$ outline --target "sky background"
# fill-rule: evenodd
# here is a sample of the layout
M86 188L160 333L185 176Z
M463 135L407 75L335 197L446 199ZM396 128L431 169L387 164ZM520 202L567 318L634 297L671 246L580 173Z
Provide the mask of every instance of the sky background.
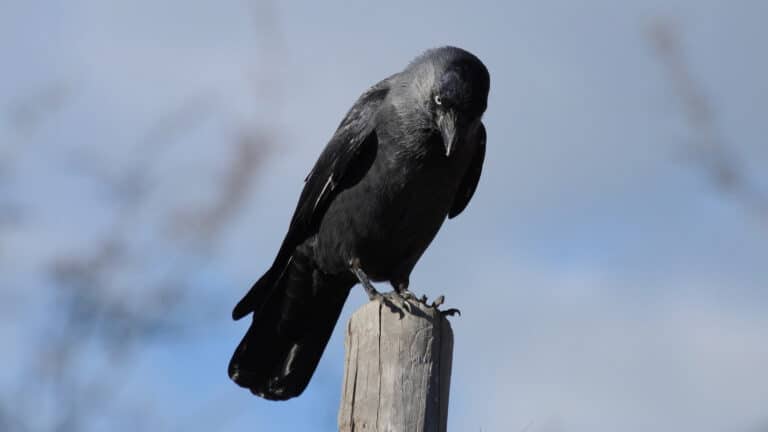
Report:
M285 403L266 402L233 385L226 376L227 361L249 323L230 321L231 307L268 266L282 239L306 174L341 118L360 93L430 47L450 44L468 49L484 61L492 77L487 114L488 148L483 176L475 196L462 216L447 222L410 277L413 292L446 296L447 306L460 308L463 316L452 319L455 341L449 426L451 430L551 432L594 431L768 432L768 217L719 186L695 151L708 135L691 126L668 70L654 47L651 31L661 21L679 35L681 54L693 80L713 109L711 126L749 184L768 194L768 57L766 53L768 1L572 1L378 2L374 5L348 2L146 1L0 1L0 342L4 356L0 380L2 411L24 412L29 430L48 430L58 403L55 399L34 410L16 400L21 387L29 401L43 400L48 386L28 369L56 333L58 291L49 274L58 261L83 254L111 232L124 233L130 261L93 295L134 305L167 278L183 282L180 305L172 301L175 331L170 336L142 338L109 394L110 409L81 421L83 431L112 429L257 431L335 430L343 369L343 334L337 329L304 395ZM218 190L242 136L259 136L263 153L249 171L252 181L213 238L177 233L189 226L179 209L197 208ZM114 204L107 180L145 161L143 206L122 226L126 208ZM112 383L110 358L96 344L84 346L75 373ZM367 300L358 288L349 298L338 327ZM147 309L162 315L162 303ZM182 120L168 132L166 121Z

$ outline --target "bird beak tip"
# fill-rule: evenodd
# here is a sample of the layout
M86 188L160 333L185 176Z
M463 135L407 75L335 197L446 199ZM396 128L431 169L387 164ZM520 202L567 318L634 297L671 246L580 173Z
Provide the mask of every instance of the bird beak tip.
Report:
M445 115L440 119L439 126L442 135L443 141L445 148L445 153L446 157L450 157L455 144L456 138L456 118L452 115Z

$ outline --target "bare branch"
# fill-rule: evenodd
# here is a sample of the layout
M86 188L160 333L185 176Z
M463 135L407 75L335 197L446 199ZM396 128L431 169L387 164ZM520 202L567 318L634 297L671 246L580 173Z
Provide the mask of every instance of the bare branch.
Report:
M668 75L674 90L681 102L683 112L695 138L691 145L695 161L700 164L714 186L725 194L730 196L759 218L762 223L768 224L768 195L759 189L749 177L745 165L733 147L727 144L718 131L716 118L710 102L704 91L694 78L686 61L677 29L669 21L657 20L650 31L650 37L659 59Z
M18 97L8 105L7 112L10 125L17 133L27 134L41 127L42 123L49 117L59 112L72 101L75 91L75 87L71 82L63 80L51 81L33 92Z

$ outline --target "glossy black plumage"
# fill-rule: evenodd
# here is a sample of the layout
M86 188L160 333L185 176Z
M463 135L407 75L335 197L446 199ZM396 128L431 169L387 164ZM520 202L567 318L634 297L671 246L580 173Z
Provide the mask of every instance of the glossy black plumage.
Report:
M238 384L267 399L285 399L299 395L309 382L340 313L350 288L358 281L350 269L351 260L358 260L363 271L374 281L388 281L399 291L407 289L409 274L447 217L453 218L464 210L475 191L484 163L486 133L480 119L486 108L489 78L486 68L474 55L458 48L445 47L428 51L416 59L403 71L380 82L364 93L349 111L307 177L287 234L271 267L254 285L233 311L234 320L253 312L251 326L230 361L229 375Z

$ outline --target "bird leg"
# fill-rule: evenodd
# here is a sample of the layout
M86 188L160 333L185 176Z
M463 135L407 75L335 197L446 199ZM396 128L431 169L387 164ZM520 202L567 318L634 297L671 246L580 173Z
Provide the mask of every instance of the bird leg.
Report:
M380 300L394 312L400 314L402 317L402 309L411 312L411 308L408 300L399 293L395 291L391 293L382 294L376 290L366 273L362 269L358 258L353 258L350 262L350 269L355 275L365 290L370 300Z
M368 296L371 301L382 298L384 296L379 292L377 291L366 274L360 267L360 263L358 258L353 258L350 263L350 268L357 278L362 285Z

